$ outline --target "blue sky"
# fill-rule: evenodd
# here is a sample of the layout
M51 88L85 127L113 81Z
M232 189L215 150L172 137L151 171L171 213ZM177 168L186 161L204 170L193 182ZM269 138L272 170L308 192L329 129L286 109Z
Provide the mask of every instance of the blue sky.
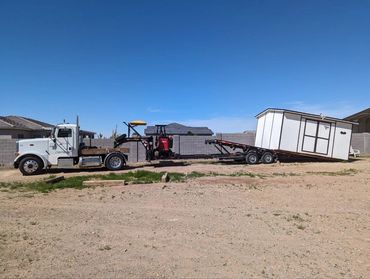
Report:
M68 121L73 122L78 113L83 128L109 135L116 125L123 132L122 121L141 119L154 123L178 122L191 125L207 125L216 132L232 132L254 129L256 125L254 115L268 107L287 108L342 117L370 106L370 1L274 1L254 0L246 1L193 0L71 1L13 1L0 1L0 115L22 115L53 123Z

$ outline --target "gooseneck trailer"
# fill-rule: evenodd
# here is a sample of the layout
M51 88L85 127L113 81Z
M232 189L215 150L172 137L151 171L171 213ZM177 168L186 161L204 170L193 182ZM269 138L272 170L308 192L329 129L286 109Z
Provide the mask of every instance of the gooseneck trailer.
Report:
M205 140L205 144L213 144L221 154L191 156L193 158L205 158L214 157L222 159L231 159L245 162L250 164L263 163L270 164L283 157L317 158L327 160L348 160L351 142L352 128L355 123L332 117L289 110L269 108L257 115L257 125L256 136L254 145L245 144L217 139ZM141 136L134 127L147 124L141 121L124 122L128 128L128 133L120 136L115 139L113 148L104 148L84 145L80 133L78 119L76 124L58 124L53 130L49 138L18 140L17 145L17 156L14 162L14 167L19 169L25 175L39 174L42 170L53 167L64 168L106 167L110 170L120 170L125 166L128 158L129 149L120 147L123 143L132 142L141 142L146 151L146 157L148 161L160 159L185 159L190 156L181 156L172 152L173 138L166 134L165 125L156 125L157 131L155 137L149 136Z

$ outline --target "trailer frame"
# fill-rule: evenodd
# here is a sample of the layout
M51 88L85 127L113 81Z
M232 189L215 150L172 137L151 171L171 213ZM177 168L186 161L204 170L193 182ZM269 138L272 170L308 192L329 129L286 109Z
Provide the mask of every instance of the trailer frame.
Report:
M311 154L304 154L288 151L268 149L254 146L252 145L234 142L225 140L217 139L212 139L210 140L205 140L205 144L212 144L220 153L220 155L214 156L221 160L232 160L242 162L242 161L248 164L255 164L259 163L270 164L278 161L283 158L286 159L305 160L334 161L340 161L340 160L332 158L318 156ZM226 149L227 146L233 150L239 149L241 151L233 153Z

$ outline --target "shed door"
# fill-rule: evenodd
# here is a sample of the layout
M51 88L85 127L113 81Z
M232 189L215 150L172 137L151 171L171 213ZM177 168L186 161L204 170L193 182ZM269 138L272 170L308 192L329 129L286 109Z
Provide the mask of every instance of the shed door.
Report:
M328 154L329 140L330 137L331 123L322 121L310 120L306 119L302 147L302 151L307 152L316 153L326 155Z
M335 131L335 140L334 144L332 157L335 158L346 160L348 159L349 149L351 140L352 128L352 124L348 123L337 123Z

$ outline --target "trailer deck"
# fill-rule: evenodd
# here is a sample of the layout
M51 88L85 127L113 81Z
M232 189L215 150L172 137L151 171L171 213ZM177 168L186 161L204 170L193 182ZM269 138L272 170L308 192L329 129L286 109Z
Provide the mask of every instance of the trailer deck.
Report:
M211 140L206 140L204 144L213 144L220 153L221 154L216 157L220 160L226 160L243 161L249 164L254 164L259 162L263 163L268 164L275 162L281 159L307 160L324 161L338 161L338 159L332 158L324 158L320 156L313 154L305 154L288 151L270 149L262 148L251 145L245 144L229 141L217 139L213 139ZM239 149L241 151L233 153L228 150L227 147L233 150Z

